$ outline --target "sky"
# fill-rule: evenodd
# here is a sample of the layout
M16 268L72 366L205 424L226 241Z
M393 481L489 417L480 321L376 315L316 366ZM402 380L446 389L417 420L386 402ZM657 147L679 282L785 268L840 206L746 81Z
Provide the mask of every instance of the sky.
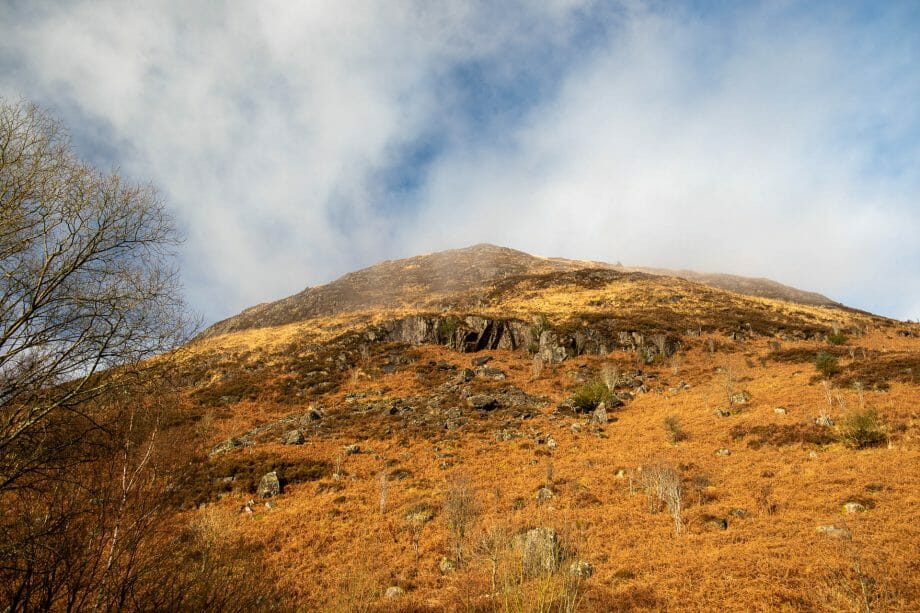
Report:
M920 1L670 2L565 0L443 1L405 0L221 1L151 0L145 2L0 0L0 96L39 103L66 122L78 155L98 166L157 186L186 237L179 256L188 304L209 323L379 261L486 242L542 255L765 277L823 294L857 308L900 319L920 318Z

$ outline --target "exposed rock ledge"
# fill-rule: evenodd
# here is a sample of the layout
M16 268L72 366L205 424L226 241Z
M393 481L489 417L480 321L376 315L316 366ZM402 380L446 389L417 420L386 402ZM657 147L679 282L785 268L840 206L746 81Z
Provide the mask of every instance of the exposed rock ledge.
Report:
M368 332L369 340L385 340L415 345L433 344L444 345L464 354L492 349L525 350L538 354L547 362L558 362L580 355L605 355L615 350L640 351L649 363L659 355L666 357L674 353L680 345L677 336L659 333L648 334L631 330L614 330L601 327L587 327L574 331L562 331L514 319L499 319L473 315L464 317L428 315L416 315L386 322Z

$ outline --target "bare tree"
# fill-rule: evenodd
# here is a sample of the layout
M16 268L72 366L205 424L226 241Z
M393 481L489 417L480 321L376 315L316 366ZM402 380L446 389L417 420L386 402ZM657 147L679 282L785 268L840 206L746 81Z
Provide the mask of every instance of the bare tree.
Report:
M25 103L10 104L0 99L0 354L0 492L14 485L20 477L48 460L45 422L57 412L72 411L110 387L133 382L123 368L174 346L187 332L177 272L171 260L179 239L177 231L153 187L127 183L116 174L103 174L78 160L70 150L68 138L61 124L36 107ZM65 441L55 441L52 452Z
M0 582L7 609L118 609L139 596L137 578L150 570L139 553L140 542L154 539L168 500L165 465L157 444L161 436L159 418L168 395L146 386L161 382L156 374L167 361L144 361L176 346L190 334L173 257L179 235L154 187L127 182L116 173L102 173L76 158L63 125L41 109L25 102L10 103L0 98L0 491L6 507L17 511L0 517Z

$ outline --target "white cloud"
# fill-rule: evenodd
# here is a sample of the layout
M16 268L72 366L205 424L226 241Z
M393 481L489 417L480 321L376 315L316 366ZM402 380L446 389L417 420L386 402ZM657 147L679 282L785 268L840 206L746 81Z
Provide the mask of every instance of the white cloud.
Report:
M226 2L198 5L166 0L127 7L122 3L16 4L0 27L0 93L27 96L63 114L89 156L112 157L128 174L158 183L188 233L184 266L190 300L210 318L226 316L257 302L273 299L379 259L489 240L541 253L769 276L899 317L920 301L918 145L908 137L918 130L917 43L855 30L845 15L810 16L776 6L703 19L685 10L662 11L636 1L606 8L600 17L589 2L569 0L541 3ZM388 194L380 176L398 162L401 149L435 132L444 148L421 173L419 189ZM470 104L489 117L491 85L463 82L455 68L487 69L524 99L483 129L463 115ZM893 292L879 280L887 276L909 279ZM594 20L608 29L585 41Z

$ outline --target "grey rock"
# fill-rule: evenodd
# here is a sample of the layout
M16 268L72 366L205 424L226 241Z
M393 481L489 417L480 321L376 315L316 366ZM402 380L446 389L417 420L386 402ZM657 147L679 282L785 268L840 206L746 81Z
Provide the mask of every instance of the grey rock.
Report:
M815 419L815 424L819 426L826 427L833 427L834 423L833 419L828 415L822 415Z
M351 444L343 446L343 452L347 455L352 455L357 454L361 452L361 447L357 444Z
M610 421L606 410L607 406L605 402L601 402L595 409L593 413L592 412L591 422L597 424L606 424Z
M843 504L843 513L850 514L863 513L867 511L867 507L860 502L856 501L849 501Z
M543 504L547 502L555 497L553 490L547 487L542 487L537 490L536 497L538 504Z
M471 360L471 364L476 367L483 366L493 359L493 357L488 355L477 357Z
M541 527L532 529L523 535L522 544L523 554L522 558L524 575L529 578L554 573L558 568L561 556L561 552L556 531L550 528Z
M817 527L816 530L818 533L823 534L831 538L847 539L848 540L852 538L852 533L847 527L840 527L833 525L823 525Z
M718 408L713 411L713 414L717 416L718 417L727 417L731 416L731 412L727 410Z
M546 440L546 445L550 450L554 450L557 448L557 444L555 440L552 436L548 436Z
M448 574L456 570L456 566L454 562L445 557L442 557L439 563L438 567L441 573Z
M730 515L739 519L743 519L749 517L749 513L746 509L742 508L733 508L729 511L729 515Z
M747 390L743 390L739 392L731 395L731 403L734 405L744 405L748 403L751 399L751 395Z
M404 595L406 591L402 588L397 586L391 586L386 590L385 595L386 598L398 598Z
M296 430L291 430L284 433L281 440L282 444L291 445L300 445L304 443L305 439L302 431L298 429L294 429Z
M704 521L704 525L710 529L721 530L728 530L728 522L726 519L717 517L709 517Z
M485 366L477 369L476 374L483 378L495 380L503 380L507 378L505 372L500 369L492 367Z
M778 407L774 408L774 413L778 414L783 415L787 414L787 409L783 407Z
M279 495L281 492L281 488L279 479L275 471L271 471L263 476L260 481L257 490L257 495L261 498L268 498Z
M592 577L594 573L594 566L585 560L576 560L570 565L569 570L571 576L581 580L586 580Z
M464 368L452 379L451 383L455 385L461 385L470 381L475 378L476 374L472 369Z
M250 441L239 438L231 437L226 440L221 442L214 446L210 452L210 455L216 455L234 450L240 448L253 445Z
M719 448L715 453L715 455L720 456L726 456L731 455L731 451L729 449L725 448Z
M477 394L468 397L466 401L468 406L473 409L483 411L490 411L496 408L498 405L496 398L490 395L484 394Z

